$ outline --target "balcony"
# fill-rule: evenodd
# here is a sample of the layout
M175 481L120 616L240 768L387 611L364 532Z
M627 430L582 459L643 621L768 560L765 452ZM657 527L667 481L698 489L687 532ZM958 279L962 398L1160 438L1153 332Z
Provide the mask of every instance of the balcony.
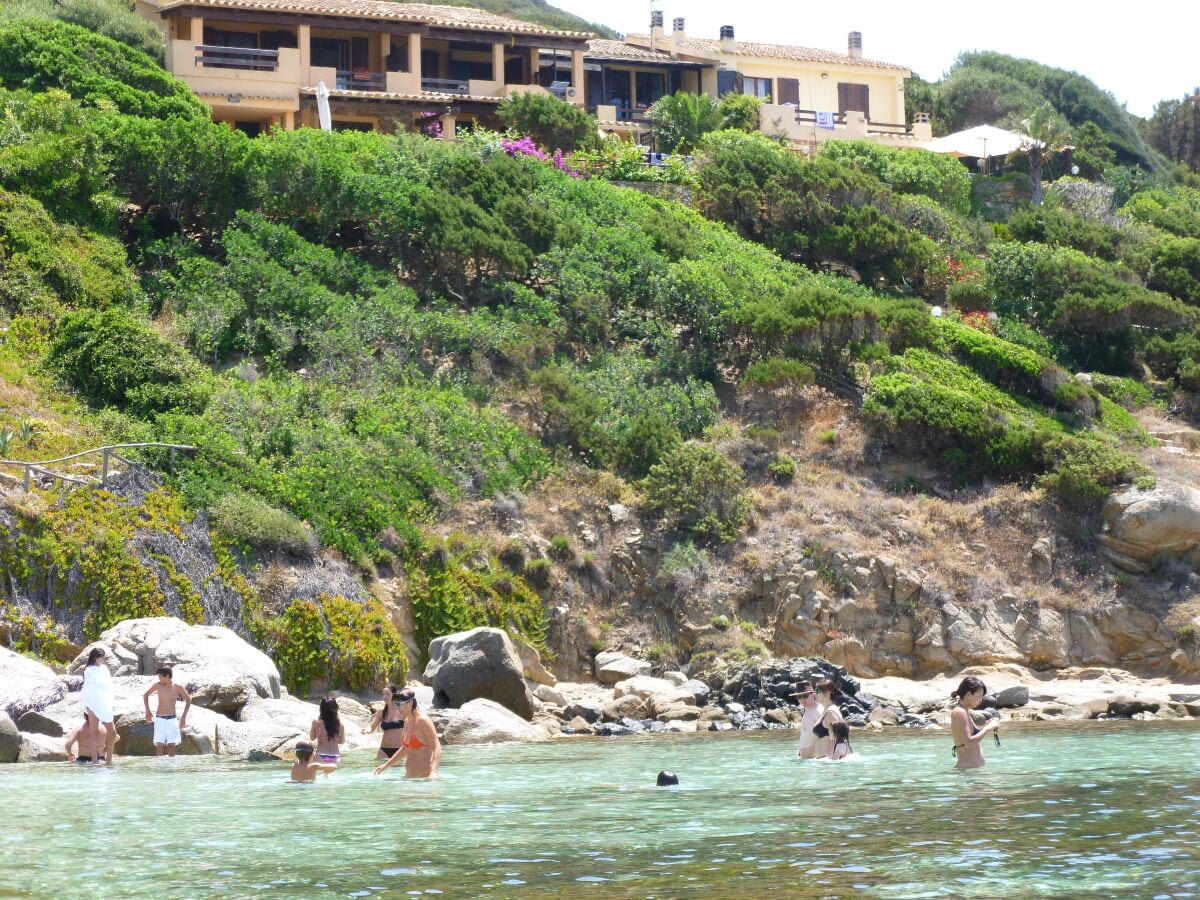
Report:
M468 81L457 79L445 79L421 77L421 89L426 92L461 95L469 95L469 88Z
M279 65L279 50L263 50L247 48L195 44L195 66L206 68L221 68L268 72L278 71Z
M387 74L383 72L376 73L364 68L350 70L336 70L335 82L338 89L345 90L383 92L387 90Z

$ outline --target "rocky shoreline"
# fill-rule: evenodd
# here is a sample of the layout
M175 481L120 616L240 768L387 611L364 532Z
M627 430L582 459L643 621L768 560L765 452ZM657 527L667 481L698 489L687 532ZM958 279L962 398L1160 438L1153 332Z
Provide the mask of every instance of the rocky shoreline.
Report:
M982 677L991 689L985 704L1006 719L1044 722L1132 717L1143 720L1200 718L1200 685L1137 676L1119 669L1094 667L1037 672L1012 664L977 667L920 681L897 677L857 679L842 667L816 657L746 662L692 677L677 671L654 672L651 663L615 652L595 656L595 682L559 682L541 664L536 652L495 629L479 629L437 639L422 684L412 684L447 744L539 741L567 737L793 728L802 714L789 695L796 681L830 678L843 690L840 706L851 727L944 727L948 725L953 687L967 673ZM188 626L176 618L165 617L125 621L100 637L114 664L116 726L121 737L118 755L152 755L151 726L145 723L142 697L156 666L169 663L195 699L179 750L180 754L212 753L248 759L282 759L307 733L317 705L288 695L273 661L222 626ZM0 649L0 762L65 761L64 736L79 722L82 655L63 673L11 651ZM369 699L338 693L350 750L373 745L378 737L359 733L372 715Z

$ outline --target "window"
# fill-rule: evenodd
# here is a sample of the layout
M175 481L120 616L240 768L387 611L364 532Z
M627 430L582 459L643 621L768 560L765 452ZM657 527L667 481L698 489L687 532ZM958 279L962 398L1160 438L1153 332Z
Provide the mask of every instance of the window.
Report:
M839 83L838 87L839 113L844 113L848 111L857 111L863 113L869 120L870 116L869 103L869 86L861 84Z
M747 77L743 78L743 92L748 95L764 99L770 99L772 96L772 80L768 78Z
M718 98L730 93L742 91L742 79L740 74L735 71L723 70L718 70L717 74L718 94Z
M636 91L637 103L639 107L648 107L664 95L665 89L665 79L663 73L643 72L636 72Z

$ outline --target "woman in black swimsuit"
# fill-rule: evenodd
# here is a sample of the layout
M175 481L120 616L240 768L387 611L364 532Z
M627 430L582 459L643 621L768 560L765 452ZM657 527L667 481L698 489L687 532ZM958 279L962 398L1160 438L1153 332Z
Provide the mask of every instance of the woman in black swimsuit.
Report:
M364 734L380 729L383 733L377 759L388 759L402 747L401 740L404 720L394 699L400 691L395 685L388 685L382 691L383 707L375 713L368 728L363 729Z
M981 727L977 726L971 712L981 704L986 693L986 685L978 678L971 675L962 680L957 690L951 695L959 700L951 715L951 724L954 743L953 752L956 758L956 767L961 770L982 767L986 762L981 747L982 738L999 727L999 718L991 719Z

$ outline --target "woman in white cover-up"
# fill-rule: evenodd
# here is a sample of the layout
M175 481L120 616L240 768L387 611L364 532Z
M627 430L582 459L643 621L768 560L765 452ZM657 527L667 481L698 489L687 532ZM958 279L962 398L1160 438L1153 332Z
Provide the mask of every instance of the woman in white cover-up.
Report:
M104 757L106 764L112 765L115 746L116 730L113 724L113 695L114 691L111 673L105 661L106 653L102 647L94 647L89 653L85 668L82 694L84 709L88 719L88 724L93 746L99 748L99 723L105 724Z

